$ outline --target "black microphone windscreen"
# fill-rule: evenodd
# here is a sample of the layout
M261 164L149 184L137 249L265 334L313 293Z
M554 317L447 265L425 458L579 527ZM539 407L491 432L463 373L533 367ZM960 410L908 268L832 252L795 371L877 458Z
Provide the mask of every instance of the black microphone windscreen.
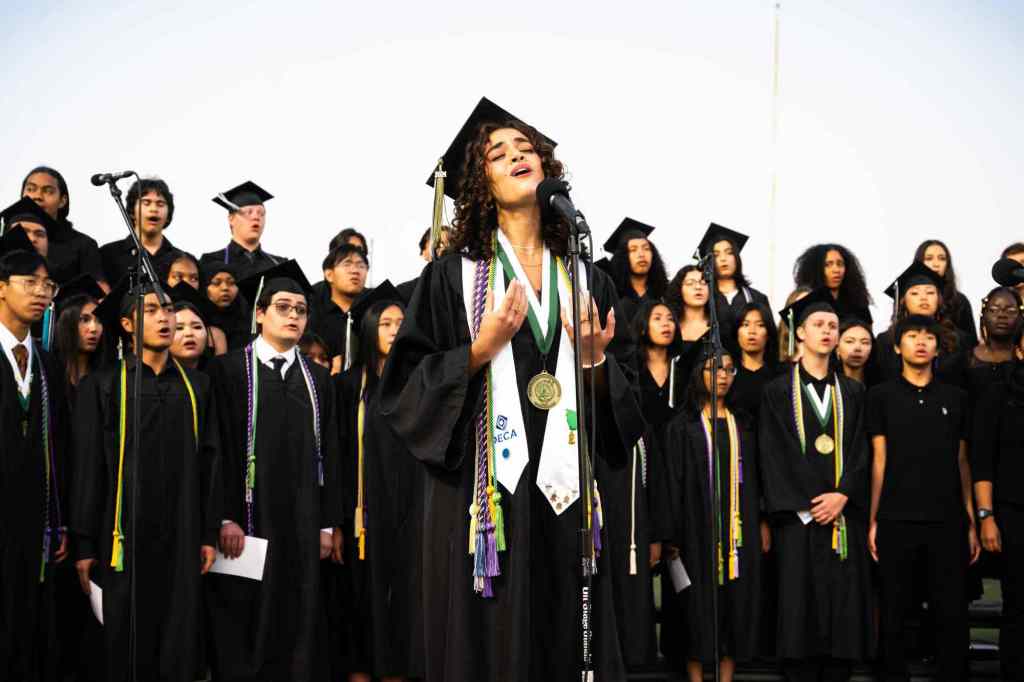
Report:
M537 188L536 193L538 203L543 211L549 210L551 205L551 197L557 194L568 194L568 186L564 181L554 178L548 177L541 181Z
M1024 279L1019 271L1024 267L1021 263L1009 258L1003 258L994 264L991 271L992 277L997 283L1003 286L1013 287L1021 283Z
M104 178L105 174L98 173L91 176L91 184L95 186L101 186L106 183Z

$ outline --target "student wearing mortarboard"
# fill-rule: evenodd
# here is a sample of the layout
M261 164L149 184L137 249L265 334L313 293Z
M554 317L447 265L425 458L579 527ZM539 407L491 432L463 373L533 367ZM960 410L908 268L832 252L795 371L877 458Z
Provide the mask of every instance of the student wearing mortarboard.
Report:
M682 619L683 627L670 629L670 639L663 634L662 649L685 665L690 681L703 680L703 664L720 665L721 679L731 682L736 663L751 660L756 653L760 634L761 556L770 546L766 521L761 520L760 462L756 431L752 417L735 406L731 390L738 367L739 350L727 339L716 376L713 355L708 345L692 346L685 407L666 427L665 440L666 465L673 520L672 554L677 554L684 564L692 584L678 595L665 590L667 611L681 610L681 614L669 614L671 624ZM718 469L713 480L710 468L713 429L718 434ZM717 390L716 421L711 420L711 389ZM718 621L716 627L712 608L712 590L717 589ZM719 647L717 660L713 649L712 626L719 631ZM718 491L720 505L712 515L715 487ZM712 543L712 524L718 525L718 544Z
M239 285L238 269L235 265L214 261L200 264L200 276L199 291L207 297L214 307L209 313L208 321L210 325L223 331L229 351L243 347L248 344L252 337L251 328L251 310L240 292Z
M108 330L122 338L123 357L116 364L90 373L80 384L74 419L76 449L71 493L70 528L75 540L76 566L83 592L91 593L90 580L102 588L104 657L107 679L117 681L133 680L129 652L134 649L138 679L194 680L198 640L194 628L200 609L200 578L214 563L216 538L221 517L220 444L210 378L181 365L169 354L174 332L174 315L170 302L148 283L130 290L128 276L103 301L97 311ZM143 316L142 352L132 354L137 308L141 303ZM135 404L134 381L141 370L141 404ZM134 447L136 419L140 426L137 454ZM132 594L136 600L132 624Z
M57 221L53 219L44 211L42 207L30 199L22 198L2 211L0 213L3 223L2 235L20 230L28 240L32 248L44 258L48 257L51 241L56 242L64 237Z
M1002 250L1000 258L1004 259L1008 258L1016 261L1024 265L1024 242L1014 242ZM1020 283L1014 287L1024 299L1024 283Z
M200 264L192 254L174 248L153 263L161 282L170 290L178 290L179 285L189 286L198 294L202 282ZM217 310L205 296L197 297L180 289L180 294L173 297L175 303L184 298L194 307L202 306L203 310L202 316L206 329L210 348L215 355L225 354L229 348L226 332L211 322L217 315Z
M19 249L7 250L7 243L0 245L0 399L0 449L3 461L3 474L0 478L0 593L3 614L0 618L0 678L11 680L53 679L53 576L56 563L64 561L67 551L64 487L69 425L62 372L56 363L30 335L30 327L41 318L57 290L44 258L33 250Z
M73 410L78 386L85 376L97 369L104 362L104 329L102 321L96 313L97 306L105 294L95 279L88 275L81 275L60 289L55 299L57 320L55 329L53 351L64 369L69 406Z
M355 321L348 315L353 303L365 290L369 266L367 254L357 245L346 242L333 249L325 258L322 265L326 286L313 300L313 315L309 327L327 343L332 365L332 370L336 373L351 366L350 349Z
M832 305L839 316L844 318L853 313L867 316L865 320L869 325L872 321L869 310L872 300L867 288L866 280L859 261L850 250L840 244L818 244L810 247L797 258L794 267L794 282L797 287L806 287L810 289L827 288L833 297Z
M341 489L338 474L338 417L335 407L335 390L328 371L304 358L296 349L307 324L309 284L296 262L289 260L242 284L247 299L254 301L253 322L259 335L249 345L213 359L207 369L217 389L218 405L222 405L221 436L225 454L223 468L224 512L219 541L221 551L230 558L241 556L250 536L266 539L268 546L262 581L212 574L206 581L215 678L224 682L239 680L322 680L326 672L324 609L320 585L320 561L332 555L340 562L341 540Z
M936 272L943 280L942 294L944 303L944 316L952 320L955 326L963 333L968 347L973 348L978 342L978 333L974 316L970 302L958 288L957 277L953 267L952 256L945 243L936 239L930 239L922 242L915 251L914 260L920 262Z
M36 202L57 225L57 230L49 234L52 247L47 255L52 278L61 285L83 274L88 274L98 281L104 290L109 289L104 273L98 245L95 239L75 229L68 217L70 209L70 197L66 181L58 171L45 165L31 169L23 181L21 195Z
M639 305L647 300L658 301L665 295L668 284L664 263L656 247L650 239L650 235L655 228L627 217L622 221L603 246L604 250L612 255L609 266L611 276L616 287L627 320L632 320Z
M906 659L905 620L914 601L921 567L926 571L928 611L936 614L938 679L951 682L963 679L969 642L965 586L968 564L976 561L981 550L975 530L971 472L967 457L969 434L969 407L965 391L937 380L932 369L943 328L933 317L910 315L897 322L893 339L903 369L900 376L870 389L866 425L873 449L869 542L871 553L880 568L881 588L882 661L886 680L909 680Z
M223 249L203 254L199 261L204 264L216 261L237 266L238 278L242 279L287 260L286 258L269 254L262 249L261 241L266 225L266 214L265 203L273 198L267 191L250 181L217 195L212 201L228 211L228 222L231 233L231 241Z
M592 491L578 490L578 448L572 328L557 312L572 309L565 263L568 227L561 219L542 215L535 191L543 178L564 176L551 140L483 98L444 155L445 189L455 200L456 213L447 254L424 268L387 366L380 391L382 413L413 456L428 465L425 470L424 546L441 550L423 552L426 680L481 680L497 675L507 679L567 679L577 675L577 614L580 508ZM641 435L643 422L632 387L626 320L611 311L618 297L604 272L593 269L579 273L596 304L589 310L584 299L581 337L584 386L593 386L598 400L587 420L598 430L593 452L613 466L627 466L626 456ZM622 679L624 673L608 571L608 553L601 553L591 595L594 663L598 679ZM493 421L480 411L484 404L494 404ZM593 527L595 540L603 539L598 518Z
M396 680L417 676L422 666L418 566L409 558L420 556L421 465L413 459L395 436L380 413L379 394L380 380L405 314L399 292L387 281L359 298L351 308L359 343L352 344L355 357L352 367L336 378L342 427L345 499L345 529L352 529L342 572L347 597L337 608L347 622L344 670L349 673L349 682L367 682L371 679Z
M125 205L138 239L154 263L173 250L173 245L164 235L165 229L170 226L174 215L174 198L166 182L158 178L145 178L134 181L126 194ZM134 240L130 235L104 245L99 249L108 282L117 283L132 269L136 267L138 258Z
M773 518L773 542L778 568L778 595L777 652L789 680L849 680L853 662L867 659L872 653L874 643L867 536L869 453L865 429L865 390L862 385L830 369L830 357L837 343L839 322L830 291L817 288L781 312L789 330L801 343L801 354L791 369L765 386L758 427L765 509Z
M942 279L931 269L915 260L884 292L893 300L894 310L892 326L876 338L876 359L881 382L900 377L902 364L896 350L894 331L896 325L909 315L922 315L938 321L941 329L939 351L936 360L935 375L941 382L961 387L965 387L968 349L965 335L953 325L952 321L943 318Z
M214 356L219 354L215 346L214 333L221 331L212 327L209 322L217 308L194 287L184 282L178 284L167 289L167 294L172 299L175 316L175 332L170 354L185 367L205 372L208 363Z
M744 234L712 222L707 229L698 246L698 252L701 257L711 256L714 261L717 290L712 293L712 300L716 306L722 337L729 338L735 325L736 315L743 306L752 302L758 302L770 308L767 296L752 287L749 280L744 274L742 260L740 254L749 238Z

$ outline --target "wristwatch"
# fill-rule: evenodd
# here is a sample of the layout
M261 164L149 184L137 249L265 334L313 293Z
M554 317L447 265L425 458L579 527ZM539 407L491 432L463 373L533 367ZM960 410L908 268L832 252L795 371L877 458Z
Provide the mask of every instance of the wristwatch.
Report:
M993 512L991 509L979 508L977 511L977 516L980 521L993 516Z

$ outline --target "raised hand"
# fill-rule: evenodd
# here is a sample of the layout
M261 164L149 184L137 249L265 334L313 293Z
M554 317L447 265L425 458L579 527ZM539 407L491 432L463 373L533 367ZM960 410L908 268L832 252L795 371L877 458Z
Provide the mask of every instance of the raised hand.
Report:
M585 304L589 297L583 296L583 304L580 308L580 329L581 361L584 367L591 367L602 362L605 356L605 351L613 339L615 332L615 319L614 308L609 309L604 327L601 324L599 312L596 302L591 299L589 309ZM575 333L571 318L572 310L563 306L561 310L562 323L569 337L570 342L574 343Z
M495 308L493 292L488 292L479 332L470 349L470 371L474 372L491 360L507 345L520 328L527 315L527 300L524 286L517 280L513 280L507 289L506 294L500 305Z

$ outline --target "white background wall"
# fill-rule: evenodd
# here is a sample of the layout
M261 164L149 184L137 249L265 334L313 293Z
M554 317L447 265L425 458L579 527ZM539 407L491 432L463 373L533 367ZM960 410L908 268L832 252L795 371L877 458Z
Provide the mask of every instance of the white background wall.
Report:
M1024 2L784 1L780 14L779 143L771 145L773 1L490 3L455 0L427 3L273 2L217 3L188 0L170 2L33 3L4 8L5 38L1 45L0 196L14 200L26 169L43 162L62 170L71 184L74 223L104 243L123 234L107 192L87 184L91 172L129 168L166 179L175 193L177 212L168 237L196 253L223 246L229 237L224 212L209 201L211 195L251 178L278 196L268 206L267 250L297 257L314 280L328 240L340 227L355 225L374 239L374 279L404 280L419 271L415 242L430 220L432 192L422 183L477 99L484 94L555 138L571 174L576 203L585 211L600 243L625 214L660 227L653 237L673 270L686 262L706 224L712 220L754 235L744 255L749 275L778 304L789 290L792 259L812 241L840 240L861 256L876 300L926 236L946 239L972 303L991 287L988 271L1004 244L1024 238L1020 161L1024 156ZM778 173L775 270L769 257L773 221L768 198L773 166Z

